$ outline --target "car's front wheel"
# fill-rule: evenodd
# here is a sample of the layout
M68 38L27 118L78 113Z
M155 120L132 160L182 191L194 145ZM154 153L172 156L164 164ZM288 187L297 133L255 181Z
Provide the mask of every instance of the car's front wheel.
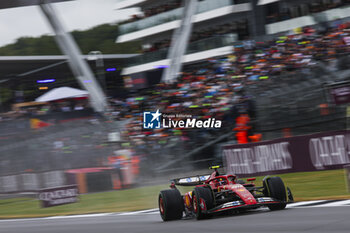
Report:
M264 179L263 183L264 189L264 193L265 195L276 199L282 202L284 203L275 204L271 204L267 207L271 210L280 210L285 208L287 199L286 190L284 183L280 177L268 177Z
M198 220L210 217L210 214L204 213L208 210L214 207L214 200L213 196L212 191L209 187L196 187L193 192L192 200L193 204L193 208L195 215Z

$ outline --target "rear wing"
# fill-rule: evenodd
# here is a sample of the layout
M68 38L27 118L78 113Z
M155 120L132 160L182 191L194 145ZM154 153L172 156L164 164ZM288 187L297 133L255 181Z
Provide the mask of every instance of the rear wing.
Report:
M204 184L204 182L211 176L209 175L196 175L198 176L194 176L188 177L178 178L171 180L175 185L184 186L193 186L197 185Z

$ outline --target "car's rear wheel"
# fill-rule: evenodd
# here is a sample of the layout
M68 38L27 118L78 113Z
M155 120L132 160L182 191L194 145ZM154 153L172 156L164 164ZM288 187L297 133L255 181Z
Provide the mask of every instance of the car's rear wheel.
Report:
M279 177L269 177L265 179L264 180L263 184L264 188L264 193L265 195L276 199L285 203L273 204L267 206L271 210L280 210L285 208L287 199L286 190L285 186L281 178Z
M210 217L211 215L206 213L207 210L209 210L214 207L214 200L212 191L210 187L196 187L193 192L192 200L193 204L193 208L195 215L198 220Z
M162 190L159 195L158 202L158 203L160 214L164 222L165 221L181 219L183 215L184 208L184 204L183 199L180 193L177 189L171 189L167 190Z

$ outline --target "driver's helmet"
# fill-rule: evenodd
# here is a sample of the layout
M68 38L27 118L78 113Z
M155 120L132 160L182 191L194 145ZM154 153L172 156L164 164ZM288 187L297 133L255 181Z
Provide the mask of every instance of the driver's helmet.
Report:
M219 185L226 185L227 183L225 179L221 178L220 177L218 181Z

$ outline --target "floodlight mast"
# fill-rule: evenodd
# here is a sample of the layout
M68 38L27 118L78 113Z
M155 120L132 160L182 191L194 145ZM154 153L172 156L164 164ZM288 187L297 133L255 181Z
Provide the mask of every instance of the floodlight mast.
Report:
M55 34L55 39L58 45L62 52L68 56L69 65L73 73L81 86L89 92L90 98L89 98L91 105L96 112L105 113L108 109L108 104L106 100L106 97L87 63L83 58L81 54L80 50L72 37L65 29L54 8L49 0L43 0L40 4L40 8L43 13L46 17L52 28Z
M193 24L192 21L197 9L198 0L183 0L184 10L183 15L180 26L174 32L172 37L171 44L168 54L168 58L170 61L170 66L164 70L162 77L162 81L166 83L171 83L175 82L182 68L183 57L186 53L187 48L191 34Z

